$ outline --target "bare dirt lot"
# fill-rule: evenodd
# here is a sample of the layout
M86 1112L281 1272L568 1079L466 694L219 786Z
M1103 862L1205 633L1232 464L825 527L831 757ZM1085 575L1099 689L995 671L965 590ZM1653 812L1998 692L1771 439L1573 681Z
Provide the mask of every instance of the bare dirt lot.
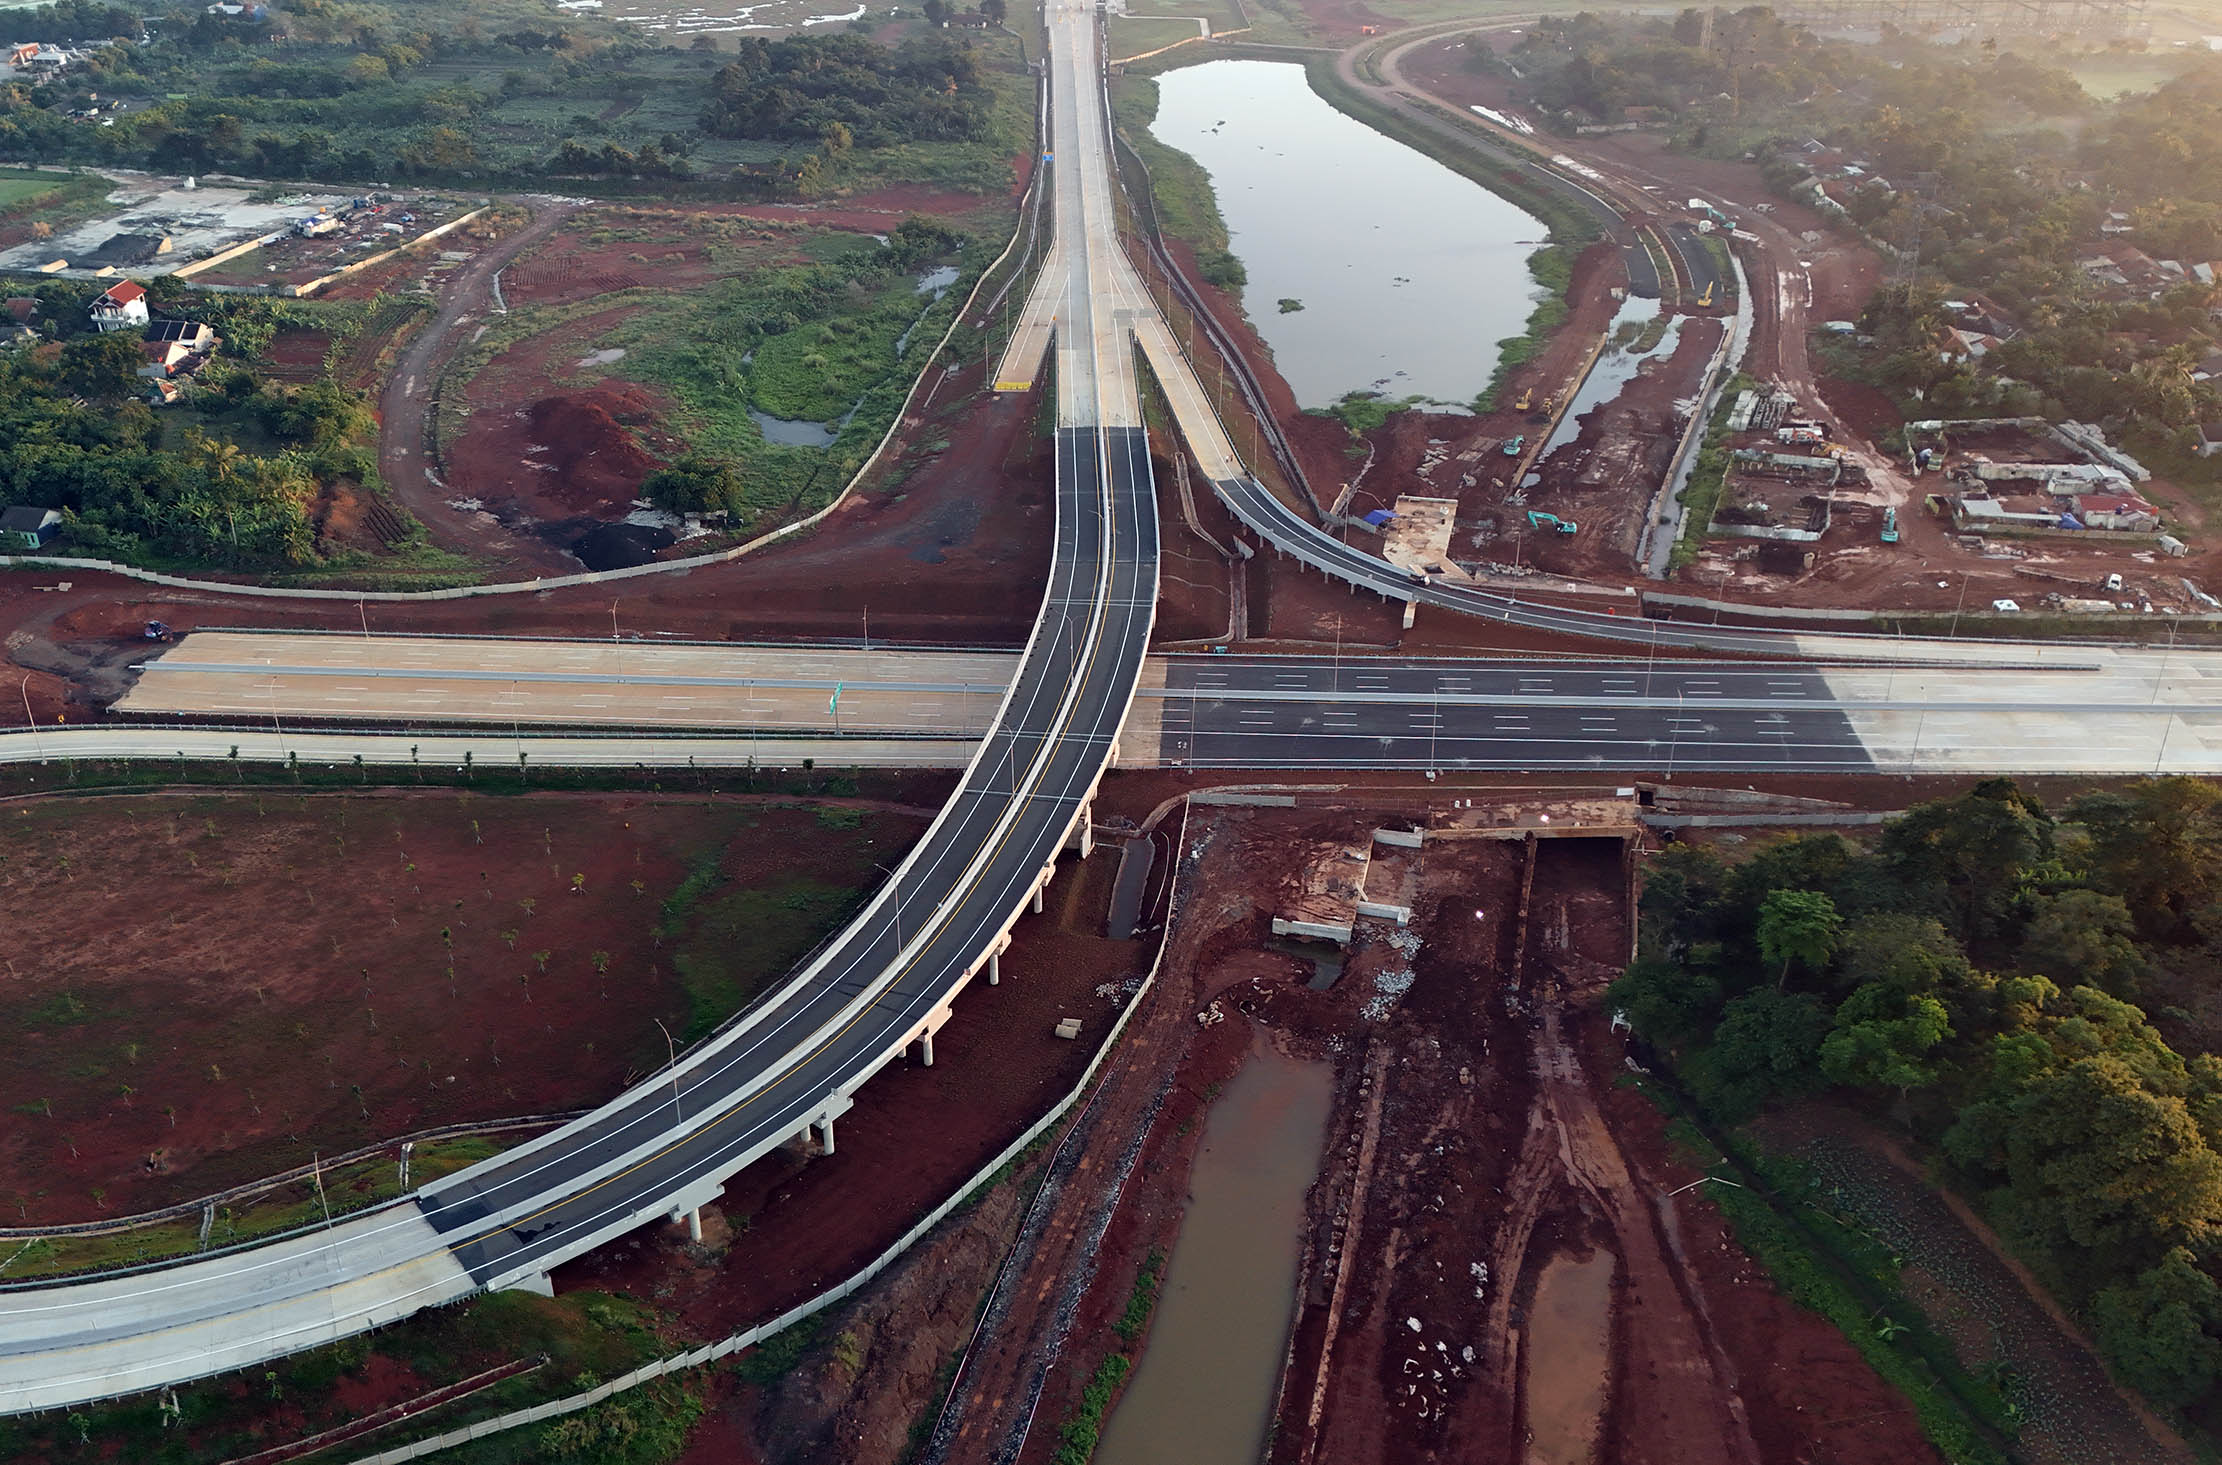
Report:
M578 519L607 520L623 518L647 474L685 446L663 426L671 405L657 389L613 376L563 389L578 370L579 340L627 315L613 310L577 321L564 331L527 340L499 354L465 384L448 388L462 392L467 426L442 447L451 502L469 500L513 530L545 538Z
M1305 965L1263 947L1265 918L1290 892L1297 852L1319 841L1364 840L1363 815L1210 813L1191 828L1196 865L1151 1017L1133 1041L1151 1057L1114 1077L1101 1100L1116 1117L1089 1161L1100 1185L1067 1198L1046 1244L1008 1290L1018 1301L963 1382L965 1435L947 1458L993 1458L1029 1408L1028 1376L1061 1337L1022 1458L1045 1461L1114 1336L1145 1253L1175 1245L1200 1114L1248 1049L1253 1024L1291 1051L1336 1063L1336 1106L1305 1235L1296 1334L1271 1449L1275 1461L1515 1460L1549 1435L1570 1451L1533 1458L1698 1462L1817 1459L1894 1462L1934 1458L1904 1409L1829 1325L1788 1305L1736 1250L1711 1207L1689 1194L1654 1209L1653 1196L1688 1179L1666 1155L1658 1116L1610 1086L1618 1061L1593 995L1627 956L1627 882L1615 840L1431 843L1419 859L1418 943L1373 929L1328 991L1309 991ZM1099 1243L1087 1217L1115 1183L1120 1198ZM1569 1266L1610 1284L1556 1296ZM1137 1158L1120 1161L1135 1120L1148 1126Z
M736 1006L842 918L854 893L915 838L946 780L895 786L918 803L625 794L490 797L435 790L303 795L283 790L32 800L8 806L0 887L13 914L1 1007L16 1043L0 1080L0 1161L12 1223L86 1220L168 1204L387 1137L456 1121L567 1110L597 1103L666 1056L657 1018L682 1037Z
M1519 535L1526 562L1551 573L1609 582L1630 577L1646 514L1665 479L1687 420L1687 408L1722 338L1722 323L1705 317L1682 317L1671 350L1640 360L1634 374L1617 393L1582 414L1574 437L1549 452L1535 467L1540 481L1527 490L1528 506L1579 523L1575 534L1528 530L1519 512L1503 513L1496 541L1482 548L1493 561L1506 560L1503 542L1508 532Z

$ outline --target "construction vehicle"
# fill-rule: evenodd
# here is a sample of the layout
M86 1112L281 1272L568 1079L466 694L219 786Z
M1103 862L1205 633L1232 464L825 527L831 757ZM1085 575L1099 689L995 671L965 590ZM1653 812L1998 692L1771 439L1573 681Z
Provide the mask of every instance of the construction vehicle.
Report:
M144 640L167 643L174 640L174 634L164 621L158 620L149 620L145 624L142 634Z
M1541 402L1536 411L1531 417L1531 421L1541 422L1548 420L1557 408L1559 401L1558 394L1554 392L1546 395Z
M1530 410L1533 400L1532 388L1524 388L1513 405L1514 410L1524 413Z
M1710 307L1714 302L1715 282L1709 280L1695 302L1698 307Z
M1524 449L1524 435L1516 435L1504 442L1502 449L1504 456L1511 458L1518 458Z
M1544 511L1528 510L1527 517L1529 527L1539 529L1548 529L1563 535L1572 535L1578 533L1578 525L1574 520L1560 518Z
M1879 542L1886 544L1898 543L1899 537L1895 507L1886 508Z

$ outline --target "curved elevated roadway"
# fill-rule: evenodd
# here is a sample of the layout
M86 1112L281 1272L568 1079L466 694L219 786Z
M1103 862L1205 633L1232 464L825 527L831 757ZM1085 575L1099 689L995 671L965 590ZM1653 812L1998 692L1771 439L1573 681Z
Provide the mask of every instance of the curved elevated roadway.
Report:
M2080 668L2090 665L2100 648L2089 643L1893 637L1873 634L1725 628L1571 609L1434 578L1421 579L1380 557L1346 543L1301 516L1253 477L1214 478L1214 491L1232 514L1271 549L1360 589L1412 605L1428 606L1518 627L1645 647L1672 647L1740 655L1821 662L1858 661Z
M548 1269L656 1216L682 1213L716 1194L724 1177L813 1126L829 1149L848 1096L882 1065L937 1029L958 991L994 961L1004 932L1043 883L1105 769L1139 674L1156 601L1157 524L1131 351L1137 317L1154 312L1116 244L1094 11L1058 0L1051 13L1058 248L1056 540L1044 607L993 726L973 757L956 795L858 921L780 988L669 1069L573 1124L374 1212L279 1243L119 1277L0 1291L0 1412L58 1407L184 1381L348 1335L484 1288L544 1285Z

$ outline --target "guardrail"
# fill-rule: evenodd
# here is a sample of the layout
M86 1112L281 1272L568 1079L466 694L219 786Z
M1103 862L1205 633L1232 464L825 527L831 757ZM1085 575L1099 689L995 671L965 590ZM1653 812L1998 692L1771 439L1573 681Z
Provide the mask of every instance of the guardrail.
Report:
M196 1214L209 1208L256 1196L311 1176L370 1159L402 1146L566 1123L588 1111L581 1110L549 1115L535 1115L479 1122L465 1121L411 1133L227 1188L207 1196L140 1213L93 1222L61 1223L52 1226L0 1228L0 1242L114 1234ZM257 1240L276 1239L276 1232Z

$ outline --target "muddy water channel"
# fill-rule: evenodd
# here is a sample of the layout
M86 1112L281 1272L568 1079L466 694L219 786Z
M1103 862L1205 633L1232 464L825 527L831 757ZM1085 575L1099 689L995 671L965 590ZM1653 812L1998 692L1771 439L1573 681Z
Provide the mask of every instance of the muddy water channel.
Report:
M1609 1362L1611 1286L1617 1260L1601 1249L1580 1262L1555 1255L1540 1273L1528 1317L1524 1351L1523 1401L1528 1443L1526 1465L1586 1465L1593 1458L1606 1398Z
M1309 88L1301 65L1227 59L1172 71L1158 77L1159 107L1152 136L1194 157L1209 174L1235 252L1246 268L1245 307L1302 407L1324 407L1355 390L1467 404L1486 386L1497 364L1499 339L1521 334L1538 291L1525 263L1547 232L1540 222L1464 177L1333 109ZM1300 301L1301 309L1283 312L1282 300Z
M1094 1456L1096 1465L1253 1465L1261 1453L1294 1309L1304 1198L1316 1175L1331 1098L1332 1065L1284 1057L1261 1040L1211 1110L1190 1178L1190 1200L1170 1262L1146 1350Z

